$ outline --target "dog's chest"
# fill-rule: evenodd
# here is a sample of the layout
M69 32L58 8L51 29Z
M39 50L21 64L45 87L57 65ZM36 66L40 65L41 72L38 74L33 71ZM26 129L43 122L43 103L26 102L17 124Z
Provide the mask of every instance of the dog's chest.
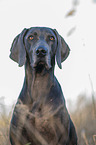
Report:
M45 119L39 118L35 118L35 127L36 129L45 140L49 143L55 139L56 137L55 129L53 124L51 120L52 119Z
M32 125L40 138L42 138L50 144L55 145L58 140L57 134L59 134L57 133L58 123L60 126L61 122L60 124L60 118L57 118L56 115L55 117L56 113L53 109L52 106L48 105L41 106L37 105L35 106L34 104L35 108L34 106L31 113L33 114L34 118L35 119L31 118L30 117ZM59 133L61 132L60 127L58 130ZM57 111L58 113L58 110Z

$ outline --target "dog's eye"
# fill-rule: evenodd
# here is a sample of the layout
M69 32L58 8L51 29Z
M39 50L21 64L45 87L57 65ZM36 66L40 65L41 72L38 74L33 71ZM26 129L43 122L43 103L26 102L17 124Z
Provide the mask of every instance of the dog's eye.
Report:
M33 40L34 38L34 36L32 35L28 37L29 40Z
M48 38L52 41L55 39L53 38L55 37L51 36Z

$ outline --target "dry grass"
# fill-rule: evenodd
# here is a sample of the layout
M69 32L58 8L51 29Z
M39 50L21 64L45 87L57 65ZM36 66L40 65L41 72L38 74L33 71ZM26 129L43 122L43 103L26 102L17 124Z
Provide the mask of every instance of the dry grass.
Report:
M0 145L10 145L9 138L9 127L11 115L11 113L9 113L9 115L4 114L6 113L1 113L0 116Z
M96 145L96 106L94 111L94 108L93 103L87 101L85 96L80 96L82 97L79 97L77 105L79 107L77 107L75 112L71 114L71 115L76 127L78 136L78 145ZM95 103L96 105L96 102Z
M96 145L96 115L95 117L96 110L94 110L94 107L92 103L87 102L86 98L83 94L82 96L78 97L78 99L76 111L75 110L72 114L71 112L71 117L76 127L77 132L78 136L78 145ZM3 110L5 110L5 111L1 111L0 114L0 145L10 145L9 138L9 127L11 115L11 112L7 115L6 111L3 105ZM31 144L26 144L29 145Z

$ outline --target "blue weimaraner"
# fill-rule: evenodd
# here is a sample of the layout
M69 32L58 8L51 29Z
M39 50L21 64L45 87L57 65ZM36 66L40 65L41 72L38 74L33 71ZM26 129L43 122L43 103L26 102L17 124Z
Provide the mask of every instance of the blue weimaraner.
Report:
M70 50L64 39L60 36L56 30L54 29L43 27L32 27L29 29L24 29L14 40L12 44L10 58L19 64L20 67L24 65L25 67L25 75L24 84L15 107L12 118L10 128L10 140L12 145L68 145L77 145L77 137L76 133L75 128L66 108L66 103L59 83L54 75L55 57L59 68L62 69L61 63L68 57Z

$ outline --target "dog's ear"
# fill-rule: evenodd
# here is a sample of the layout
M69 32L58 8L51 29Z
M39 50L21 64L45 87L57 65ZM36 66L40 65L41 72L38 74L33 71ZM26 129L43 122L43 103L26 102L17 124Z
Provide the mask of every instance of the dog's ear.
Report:
M58 65L61 70L62 68L61 63L68 57L70 50L69 46L67 44L63 38L61 38L63 37L59 35L56 29L54 29L55 34L57 38L57 46L56 50L57 48L56 53L56 60Z
M11 59L18 63L20 67L24 65L26 60L26 52L24 44L24 37L27 31L27 29L25 29L17 36L16 37L13 42L10 50L11 51L10 56Z

